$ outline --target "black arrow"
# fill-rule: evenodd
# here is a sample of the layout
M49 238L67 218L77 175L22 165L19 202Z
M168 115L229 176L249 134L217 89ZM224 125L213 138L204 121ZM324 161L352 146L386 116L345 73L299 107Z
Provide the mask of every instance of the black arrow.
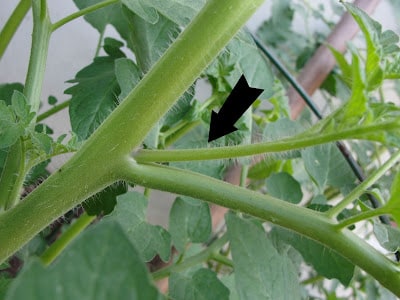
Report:
M218 114L214 111L212 111L209 134L208 143L223 136L238 130L234 125L238 120L246 111L263 91L263 89L253 88L248 85L246 78L242 75L229 95L227 99L221 108Z

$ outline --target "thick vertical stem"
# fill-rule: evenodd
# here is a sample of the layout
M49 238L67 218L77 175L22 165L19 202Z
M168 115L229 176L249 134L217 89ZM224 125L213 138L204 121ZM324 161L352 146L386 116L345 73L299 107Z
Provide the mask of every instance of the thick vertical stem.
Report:
M210 0L191 23L122 103L96 131L75 155L59 170L38 187L23 201L13 208L0 215L0 263L20 248L52 221L87 198L118 179L119 171L132 150L139 145L152 127L197 78L201 72L217 55L264 0ZM38 94L38 90L31 85L27 89L30 96ZM33 75L35 70L39 70L40 66L31 66ZM46 16L44 23L50 24ZM36 1L36 7L41 5ZM41 84L41 80L35 81Z
M92 136L91 142L102 143L103 141L109 143L113 141L106 141L100 136L105 135L111 137L119 152L127 153L139 146L143 139L153 126L168 110L174 103L193 83L203 70L218 54L262 2L264 0L210 0L200 12L165 53L121 104ZM126 130L128 124L135 124L135 130Z

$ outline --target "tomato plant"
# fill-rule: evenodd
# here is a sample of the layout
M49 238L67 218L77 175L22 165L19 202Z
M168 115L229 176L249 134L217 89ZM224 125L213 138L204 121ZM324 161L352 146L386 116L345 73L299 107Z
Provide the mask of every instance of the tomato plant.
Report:
M147 299L272 299L322 297L337 299L337 286L348 287L345 293L355 297L371 296L377 298L400 296L399 229L400 215L398 161L400 157L400 109L385 96L384 81L400 79L398 36L391 30L383 31L381 25L356 6L346 3L333 5L336 15L348 10L362 31L365 47L349 46L347 56L328 45L337 65L320 88L327 104L317 122L306 111L296 120L290 120L290 105L284 91L287 87L284 75L274 71L265 54L270 55L265 45L279 53L278 59L294 72L300 69L319 45L324 43L327 33L299 33L292 29L294 14L300 13L323 21L328 30L335 25L324 17L322 8L314 9L307 2L273 1L272 16L258 28L256 42L243 25L264 1L260 0L199 1L75 0L78 11L54 23L51 19L46 0L21 0L0 33L0 58L28 10L32 8L33 30L29 66L25 83L5 83L0 86L0 294L6 299L128 299L132 298ZM50 39L62 26L82 16L98 31L104 54L97 54L93 61L78 72L64 93L72 97L60 105L54 97L49 97L50 110L39 114L42 86ZM211 110L220 108L243 73L252 87L264 90L252 107L236 122L237 131L208 143ZM170 221L167 229L146 222L147 199L153 189L178 194L169 214ZM53 138L45 118L68 106L72 133ZM218 231L213 228L209 203L230 209L225 215L225 227ZM45 168L52 157L73 152L72 157L52 175ZM204 102L196 99L195 86L199 80L207 81L213 92ZM224 174L233 165L241 165L240 186L223 181ZM103 36L107 25L113 25L122 40ZM157 289L155 283L168 277L168 291ZM381 243L380 251L365 240L373 236ZM74 219L60 229L54 221ZM15 276L12 265L23 263L22 270ZM155 258L167 264L160 267L154 264ZM144 187L144 193L138 192L136 186Z

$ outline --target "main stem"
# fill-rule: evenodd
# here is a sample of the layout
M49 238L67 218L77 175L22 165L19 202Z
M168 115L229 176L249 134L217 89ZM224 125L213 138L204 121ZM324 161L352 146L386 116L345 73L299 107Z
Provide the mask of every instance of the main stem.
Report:
M134 148L138 147L152 127L197 78L205 67L212 61L264 0L209 0L201 11L136 87L68 162L38 187L23 201L13 208L0 215L0 263L20 248L55 219L90 196L119 179L119 171L123 166Z
M94 134L92 139L100 148L108 148L110 144L115 144L117 152L127 154L140 145L143 139L152 128L155 123L169 110L176 101L193 83L198 77L202 71L218 54L262 2L263 0L212 0L206 2L205 6L195 18L179 36L176 40L133 90ZM130 123L135 125L135 130L127 130ZM104 136L110 137L111 140L105 140Z
M383 285L400 297L400 267L394 263L347 229L337 230L337 223L326 217L321 213L308 209L259 193L199 174L187 171L159 165L145 165L137 164L133 159L126 162L123 169L125 180L147 187L194 197L254 216L292 230L310 238L334 250L370 274Z

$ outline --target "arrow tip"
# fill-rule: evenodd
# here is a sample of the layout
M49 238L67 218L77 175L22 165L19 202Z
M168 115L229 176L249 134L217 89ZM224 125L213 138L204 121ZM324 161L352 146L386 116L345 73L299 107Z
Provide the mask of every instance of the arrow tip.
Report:
M212 110L211 118L209 134L208 142L210 142L219 138L223 136L238 130L235 126L226 124L225 123L223 119L219 118L218 114L213 111Z

